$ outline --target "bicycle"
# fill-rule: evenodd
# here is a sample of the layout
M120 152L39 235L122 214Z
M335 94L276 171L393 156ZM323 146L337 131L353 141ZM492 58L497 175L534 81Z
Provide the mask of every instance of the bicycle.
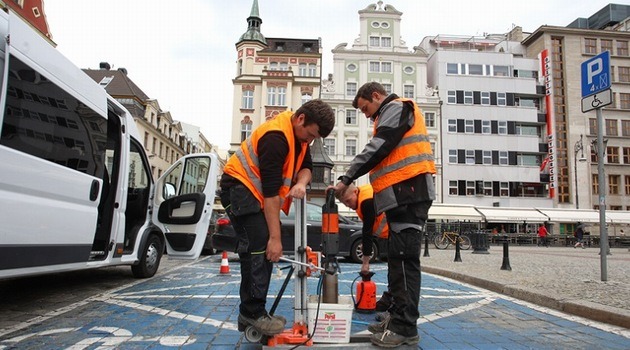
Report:
M458 239L459 243L460 249L464 250L468 250L471 246L471 242L469 237L465 235L461 235L456 232L449 232L445 231L440 234L436 234L434 237L434 244L437 249L443 250L448 248L451 244L455 245Z

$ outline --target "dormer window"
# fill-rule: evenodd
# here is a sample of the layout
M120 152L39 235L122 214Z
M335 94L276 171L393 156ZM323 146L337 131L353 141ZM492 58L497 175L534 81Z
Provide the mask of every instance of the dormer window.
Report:
M312 44L304 44L304 52L308 53L312 51Z
M277 43L276 44L276 51L284 51L284 49L285 43L283 42L279 42Z

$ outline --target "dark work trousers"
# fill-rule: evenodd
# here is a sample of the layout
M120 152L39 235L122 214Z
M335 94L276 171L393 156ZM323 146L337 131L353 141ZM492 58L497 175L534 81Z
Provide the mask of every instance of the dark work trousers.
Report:
M240 313L246 317L256 319L267 314L265 307L273 265L266 257L266 249L269 237L268 227L263 213L258 205L257 210L243 210L244 207L252 203L250 198L245 201L245 205L238 206L240 210L237 216L231 209L235 202L242 202L245 196L254 196L247 190L243 194L243 186L235 186L226 191L222 191L221 200L231 220L234 229L241 241L237 250L240 260L241 273L240 296L241 303L239 307Z
M387 327L391 331L403 336L409 337L418 335L417 322L419 315L419 305L421 281L420 258L422 231L412 228L407 228L397 232L392 229L392 223L412 223L424 227L431 201L411 204L392 209L386 212L387 221L390 226L390 230L388 242L388 274L389 290L393 297L393 304L390 310L391 319Z

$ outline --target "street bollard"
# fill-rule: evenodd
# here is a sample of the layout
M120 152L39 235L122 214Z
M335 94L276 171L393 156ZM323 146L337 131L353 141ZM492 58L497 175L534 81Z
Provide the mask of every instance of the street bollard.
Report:
M423 257L430 257L428 248L429 240L428 236L428 232L425 232L424 235L424 252Z
M459 235L456 235L455 252L455 257L454 262L462 262L460 251L460 248Z
M505 270L510 271L512 270L509 261L509 243L508 236L504 234L503 251L503 260L501 268L501 270Z

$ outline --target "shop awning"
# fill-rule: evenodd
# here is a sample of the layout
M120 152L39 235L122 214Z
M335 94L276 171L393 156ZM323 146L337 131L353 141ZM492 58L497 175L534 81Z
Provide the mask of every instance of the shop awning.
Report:
M429 210L428 217L429 215L429 220L448 220L471 221L483 221L483 217L473 206L433 203Z
M618 211L608 210L604 213L606 214L607 221L612 221L613 224L630 224L630 211Z
M530 223L541 223L548 221L548 217L540 212L533 208L519 208L497 207L476 207L476 210L480 212L487 222L506 222L521 223L525 222Z
M599 212L594 210L586 209L569 209L547 208L537 208L537 210L548 217L550 222L563 223L575 223L579 222L588 223L599 223Z

